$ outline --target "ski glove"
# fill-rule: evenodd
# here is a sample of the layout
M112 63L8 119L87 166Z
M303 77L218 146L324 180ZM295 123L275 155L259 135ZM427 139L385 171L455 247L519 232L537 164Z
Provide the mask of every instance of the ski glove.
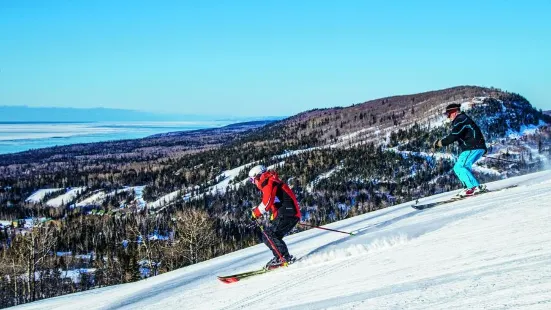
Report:
M255 221L257 218L254 212L255 211L251 212L251 217L249 218L253 221Z
M433 148L438 149L436 148L440 148L442 147L442 143L440 139L436 140L433 144Z

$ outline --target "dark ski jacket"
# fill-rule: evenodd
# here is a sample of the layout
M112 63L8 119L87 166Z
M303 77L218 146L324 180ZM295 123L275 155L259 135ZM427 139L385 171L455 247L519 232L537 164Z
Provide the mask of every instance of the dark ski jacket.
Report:
M267 212L271 212L271 220L273 220L279 216L288 217L295 217L300 219L301 216L300 209L296 196L287 184L280 180L275 172L271 171L267 171L261 175L259 179L255 181L255 185L262 191L262 201L259 206L256 207L252 210L256 218Z
M455 118L452 123L452 130L450 134L441 140L442 146L446 146L451 144L456 141L457 141L462 151L481 149L487 151L487 149L484 137L479 127L475 124L473 120L464 113L460 113Z

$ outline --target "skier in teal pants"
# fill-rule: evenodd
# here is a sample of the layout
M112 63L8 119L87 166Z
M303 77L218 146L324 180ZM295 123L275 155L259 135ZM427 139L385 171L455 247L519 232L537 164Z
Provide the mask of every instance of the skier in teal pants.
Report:
M462 150L453 169L465 188L458 196L471 196L486 189L486 185L481 185L473 174L471 168L474 163L484 155L487 151L485 140L479 127L475 124L473 120L465 114L461 112L461 104L451 104L446 107L445 113L452 122L452 132L443 139L434 141L434 148L444 147L457 141Z

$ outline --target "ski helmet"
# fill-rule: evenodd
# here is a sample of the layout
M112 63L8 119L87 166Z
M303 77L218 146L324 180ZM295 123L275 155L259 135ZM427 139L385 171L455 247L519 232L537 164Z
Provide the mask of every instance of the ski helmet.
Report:
M251 180L255 178L261 174L267 171L266 167L262 165L257 165L250 169L249 174L248 174L251 179Z

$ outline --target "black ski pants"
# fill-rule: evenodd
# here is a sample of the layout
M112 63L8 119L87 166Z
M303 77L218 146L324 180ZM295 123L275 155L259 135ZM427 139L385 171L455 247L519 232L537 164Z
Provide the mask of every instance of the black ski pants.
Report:
M284 236L292 230L299 221L299 218L295 217L284 217L280 215L275 219L264 229L264 233L260 232L260 238L267 247L272 250L274 257L279 257L277 250L283 256L285 257L289 255L288 249L284 241L282 240Z

